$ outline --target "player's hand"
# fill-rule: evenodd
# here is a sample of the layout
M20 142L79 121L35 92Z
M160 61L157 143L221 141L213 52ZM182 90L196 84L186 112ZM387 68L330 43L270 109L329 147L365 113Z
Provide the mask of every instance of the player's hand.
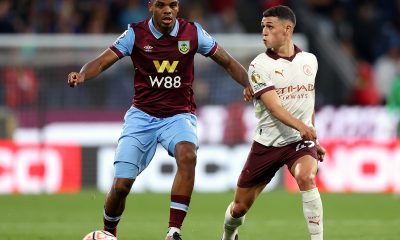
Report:
M317 153L318 161L323 162L325 155L326 151L321 145L317 144L316 146L317 150Z
M70 74L69 72L68 79L68 83L70 87L74 87L84 82L84 75L76 72L71 72Z
M314 127L311 127L307 126L304 124L299 130L301 136L303 140L308 141L312 141L316 140L316 131Z
M254 93L253 92L252 88L249 86L247 87L243 90L243 94L244 100L248 102L252 101Z

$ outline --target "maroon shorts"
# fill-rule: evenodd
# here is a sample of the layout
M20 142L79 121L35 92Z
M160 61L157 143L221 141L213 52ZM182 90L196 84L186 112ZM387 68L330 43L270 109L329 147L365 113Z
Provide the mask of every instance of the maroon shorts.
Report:
M281 147L266 146L254 141L246 162L240 175L238 181L237 186L241 188L247 188L255 186L262 183L269 183L279 169L285 164L286 164L289 170L290 170L295 161L304 156L309 155L317 159L317 150L313 141L300 141Z

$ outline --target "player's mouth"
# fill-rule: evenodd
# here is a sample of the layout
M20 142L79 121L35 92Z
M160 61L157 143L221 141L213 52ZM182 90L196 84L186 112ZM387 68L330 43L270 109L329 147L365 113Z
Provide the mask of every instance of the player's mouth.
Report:
M173 21L172 17L165 17L163 18L162 19L162 23L165 25L170 25Z

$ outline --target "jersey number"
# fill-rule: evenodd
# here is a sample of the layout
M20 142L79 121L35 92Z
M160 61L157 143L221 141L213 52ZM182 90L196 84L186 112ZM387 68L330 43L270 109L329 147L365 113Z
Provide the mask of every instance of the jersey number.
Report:
M315 143L312 141L305 141L301 143L299 143L296 147L296 151L300 151L299 150L304 148L306 147L311 148L315 146Z

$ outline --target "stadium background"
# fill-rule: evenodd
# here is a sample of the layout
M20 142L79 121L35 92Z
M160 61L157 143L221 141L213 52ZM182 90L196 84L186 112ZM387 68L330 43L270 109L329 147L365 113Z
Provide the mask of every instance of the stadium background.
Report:
M96 79L75 89L69 88L65 82L69 71L78 71L83 64L99 54L125 30L128 23L148 17L146 0L17 0L0 0L0 208L8 217L0 222L0 234L6 234L4 239L20 239L30 235L22 233L21 228L29 226L36 239L54 239L57 233L74 238L101 226L99 212L104 196L112 181L112 161L124 114L131 103L133 70L129 59L123 59ZM247 68L251 60L264 50L261 40L259 23L262 11L270 6L285 4L293 7L298 19L294 41L303 49L313 53L319 58L319 69L316 82L316 125L320 142L328 149L326 161L321 164L318 181L328 213L326 231L330 239L400 239L399 225L400 159L399 126L400 90L400 1L312 0L229 0L207 1L181 0L180 16L199 22L225 48ZM226 204L231 198L237 177L246 158L256 121L251 105L242 101L241 88L231 81L223 69L201 55L196 60L194 89L198 107L200 145L194 199L204 199L188 220L188 225L196 226L202 221L200 216L210 222L222 216ZM138 203L128 203L140 212L140 201L147 203L153 200L155 218L164 226L167 213L161 207L168 203L167 196L175 170L174 161L160 148L154 160L134 186ZM261 196L270 206L260 205L260 211L276 215L273 205L288 201L292 205L298 203L297 189L287 172L281 170L269 187L274 193ZM250 224L272 225L278 240L286 224L296 226L301 234L306 230L301 221L300 204L292 210L299 214L273 222L261 219ZM43 216L54 232L49 232L36 224L34 215ZM244 230L252 240L264 231L250 226ZM83 215L86 223L78 226L72 213ZM142 239L152 239L163 235L152 235L151 225ZM209 213L220 212L218 216L208 216L200 207L210 209ZM305 239L304 235L291 235L287 233L286 238ZM70 233L61 224L76 228L78 232ZM351 228L358 227L360 234L352 234ZM340 236L335 229L349 229ZM54 209L40 202L55 203ZM206 201L215 201L215 211ZM128 236L128 230L122 230L121 237ZM127 213L127 221L137 214ZM19 207L34 205L37 209ZM54 224L54 218L60 221L60 226ZM187 239L198 239L188 234Z

